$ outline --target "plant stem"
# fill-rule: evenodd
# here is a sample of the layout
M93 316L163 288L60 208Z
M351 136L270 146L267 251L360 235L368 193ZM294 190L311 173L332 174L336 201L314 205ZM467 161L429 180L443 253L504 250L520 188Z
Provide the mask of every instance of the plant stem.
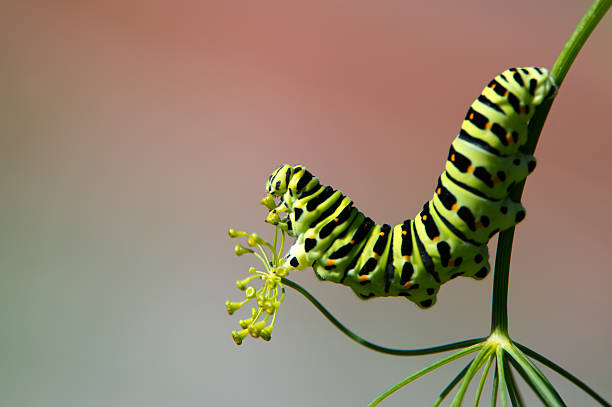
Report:
M312 303L330 322L351 339L361 345L379 352L399 356L412 356L425 355L444 352L467 347L484 341L487 338L476 338L428 348L416 349L396 349L381 346L366 340L351 331L336 318L315 298L306 290L298 284L286 278L281 279L283 284L296 290Z
M507 336L508 332L507 323L507 304L510 260L514 233L514 227L499 233L495 265L492 309L491 332L498 332ZM592 4L569 38L552 68L551 73L557 85L560 86L578 53L594 29L605 14L612 5L612 0L596 0ZM549 100L539 106L529 124L528 129L529 139L520 151L531 155L535 150L541 131L553 101ZM525 183L524 181L514 186L509 195L512 200L520 202Z

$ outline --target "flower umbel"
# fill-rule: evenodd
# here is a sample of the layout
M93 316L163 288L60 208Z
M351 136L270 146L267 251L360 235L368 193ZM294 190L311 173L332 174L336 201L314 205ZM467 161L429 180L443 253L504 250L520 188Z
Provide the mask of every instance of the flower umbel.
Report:
M281 266L281 254L283 250L285 241L285 232L275 225L274 241L272 245L255 233L250 233L229 229L228 233L231 238L246 237L248 246L260 249L258 251L236 244L234 251L237 256L253 254L264 264L264 271L256 270L253 266L249 270L250 276L236 282L237 287L245 293L245 299L240 302L225 301L226 309L230 316L251 301L256 302L251 309L250 318L239 321L241 331L232 331L232 337L236 344L240 345L249 333L254 339L259 337L267 341L271 340L271 335L276 318L277 310L284 298L285 292L281 279L287 275L288 270ZM249 284L254 280L263 280L263 286L257 289ZM268 248L272 258L270 259L264 248ZM278 246L278 238L279 230L281 235L281 242Z

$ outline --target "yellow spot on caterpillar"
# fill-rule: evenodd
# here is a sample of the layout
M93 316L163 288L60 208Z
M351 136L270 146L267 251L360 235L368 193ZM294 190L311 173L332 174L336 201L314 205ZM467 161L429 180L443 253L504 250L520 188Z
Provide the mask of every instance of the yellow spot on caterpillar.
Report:
M513 140L513 139L510 133L507 133L506 135L506 139L508 142L512 142Z
M426 221L428 217L426 216L428 215L422 215L422 220L425 221Z
M436 192L439 196L441 193L441 188L437 188L436 191Z
M360 281L364 281L368 280L368 276L366 275L361 275L360 277L359 275L359 279Z
M404 286L404 287L409 288L412 286L412 283L409 281L405 283Z
M410 256L406 255L402 257L404 258L403 259L406 261L410 261Z
M485 129L489 130L490 128L491 130L492 124L489 122L487 122L485 125Z
M315 239L315 235L313 234L308 238L313 239Z
M326 264L327 266L331 266L335 265L335 261L331 259L327 260Z
M469 173L473 172L474 169L472 165L469 165L467 169L468 174Z
M509 91L507 91L504 93L504 97L507 97L509 95Z
M339 218L337 217L336 218L335 217L333 221L335 222L338 222L339 220Z
M407 231L405 229L403 232L402 230L402 235L406 236L407 235Z
M469 117L469 118L471 121L474 117L474 113L471 113Z
M496 85L495 83L491 85L491 89L495 89Z
M373 256L371 256L375 259L379 258L380 256L381 255L375 252L373 252Z
M440 237L438 236L434 237L433 240L434 242L438 242L440 239Z
M380 235L382 237L386 236L385 235L385 232L380 232L379 236Z
M451 157L450 158L452 162L454 162L456 158L455 155L456 154L451 154Z
M451 210L456 211L458 207L457 204L453 204L451 208Z
M356 244L355 243L355 240L351 240L350 243L352 245Z

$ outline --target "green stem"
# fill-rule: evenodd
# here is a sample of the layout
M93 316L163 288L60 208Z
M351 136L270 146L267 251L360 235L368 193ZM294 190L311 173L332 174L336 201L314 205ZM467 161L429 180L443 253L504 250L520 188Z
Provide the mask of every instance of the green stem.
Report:
M495 357L493 353L489 358L484 368L477 390L475 397L474 403L474 407L478 407L482 392L492 363Z
M473 363L474 359L472 359L457 375L446 387L441 393L437 400L433 403L432 407L438 407L443 401L446 397L465 375L468 370Z
M491 330L507 335L507 304L510 258L514 233L514 227L501 232L499 236L495 264ZM594 29L605 14L612 5L612 0L596 0L592 4L569 38L552 68L551 73L557 85L560 86L578 53ZM528 129L529 139L520 151L531 155L535 150L545 120L552 105L552 99L539 106L529 124ZM516 185L511 191L509 195L512 200L520 202L525 182Z
M521 344L514 342L514 345L526 354L559 374L577 386L603 406L608 407L612 407L612 404L611 404L598 394L585 383L575 376L545 357Z
M315 298L306 290L298 284L286 278L282 278L282 283L287 286L292 288L301 294L313 304L330 322L351 339L359 344L376 351L383 353L401 356L412 356L432 354L463 348L482 342L487 338L476 338L428 348L416 349L396 349L381 346L366 340L355 334L339 321Z
M484 346L482 343L477 343L460 351L439 360L392 386L380 395L367 406L369 407L373 407L377 405L389 396L404 386L424 375L450 362L468 354L476 351L480 349Z

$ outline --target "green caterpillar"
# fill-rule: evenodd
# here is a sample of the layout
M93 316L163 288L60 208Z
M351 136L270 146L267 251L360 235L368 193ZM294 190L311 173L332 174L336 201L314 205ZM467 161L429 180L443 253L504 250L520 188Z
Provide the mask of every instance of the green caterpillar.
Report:
M423 209L414 220L409 219L393 227L387 224L378 225L354 207L352 200L330 186L325 186L303 166L282 165L271 174L266 185L269 200L280 198L278 205L271 210L266 221L278 225L296 240L284 258L283 268L301 270L311 265L319 279L347 285L362 299L378 296L404 296L422 308L434 306L440 285L459 276L483 279L490 271L487 243L499 231L512 227L524 219L525 211L522 205L509 199L508 191L535 169L535 157L519 152L519 148L527 141L527 124L538 105L555 94L557 88L548 71L542 67L510 68L493 79L469 108L459 134L451 144L444 172L439 178L433 198L424 204ZM285 212L289 215L281 219L279 215Z

